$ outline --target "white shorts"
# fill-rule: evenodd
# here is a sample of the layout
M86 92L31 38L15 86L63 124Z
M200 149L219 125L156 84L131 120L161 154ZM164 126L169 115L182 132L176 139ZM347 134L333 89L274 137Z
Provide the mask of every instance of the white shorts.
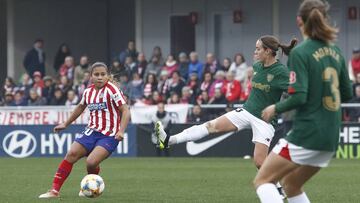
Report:
M275 131L274 127L270 124L256 117L244 109L240 108L237 109L229 112L225 114L226 118L230 120L232 124L233 124L240 130L247 128L251 128L253 133L252 143L256 142L264 144L268 146L270 145L271 141L274 136Z
M273 149L272 151L277 154L288 160L300 165L307 165L317 167L327 167L335 152L312 150L306 149L300 146L295 145L282 138Z

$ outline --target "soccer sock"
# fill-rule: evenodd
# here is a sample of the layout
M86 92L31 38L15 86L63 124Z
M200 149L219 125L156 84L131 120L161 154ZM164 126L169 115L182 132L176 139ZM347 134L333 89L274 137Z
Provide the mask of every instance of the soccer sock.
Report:
M283 203L283 201L277 190L276 186L274 184L268 183L266 183L259 186L256 191L259 198L262 203Z
M56 173L55 174L53 181L52 189L53 189L59 192L61 188L61 187L66 179L70 173L72 169L73 165L73 164L64 159L60 164Z
M200 125L195 125L182 131L182 132L173 136L170 136L169 141L169 145L177 144L190 141L195 141L200 139L208 135L209 135L208 128L207 130L206 125L205 123Z
M302 193L296 196L292 197L288 197L288 202L291 203L310 203L310 201L307 196L305 192Z
M89 174L94 174L98 175L100 171L100 166L97 166L94 170L89 168L87 168L88 175Z

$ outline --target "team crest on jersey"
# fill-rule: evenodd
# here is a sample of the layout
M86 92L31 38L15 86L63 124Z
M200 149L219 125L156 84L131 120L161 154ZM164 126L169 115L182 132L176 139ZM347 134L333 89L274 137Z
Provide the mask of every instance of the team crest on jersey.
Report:
M104 92L100 93L99 98L103 98L104 97L104 93L102 93Z
M274 75L272 74L267 74L267 81L270 82L274 79Z
M93 103L88 105L88 107L89 111L100 110L107 109L106 102L101 102L103 103Z
M296 81L296 73L294 71L290 71L289 78L289 84L294 84Z

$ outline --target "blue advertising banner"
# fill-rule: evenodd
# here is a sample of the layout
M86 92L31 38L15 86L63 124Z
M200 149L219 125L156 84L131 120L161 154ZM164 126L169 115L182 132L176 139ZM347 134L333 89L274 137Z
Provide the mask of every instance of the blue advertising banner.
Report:
M10 126L0 125L0 157L12 157L16 158L35 157L53 157L64 156L69 149L75 137L80 135L84 129L85 125L71 125L65 130L58 133L53 133L53 129L54 125L20 125ZM132 157L137 155L136 132L136 127L130 124L128 127L123 141L119 143L117 148L111 156Z

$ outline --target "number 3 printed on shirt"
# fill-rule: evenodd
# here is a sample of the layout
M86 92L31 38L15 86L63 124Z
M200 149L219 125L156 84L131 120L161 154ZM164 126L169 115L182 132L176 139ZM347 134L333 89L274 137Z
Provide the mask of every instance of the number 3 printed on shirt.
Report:
M328 82L330 82L331 92L332 95L330 96L323 96L323 105L327 110L332 111L336 111L339 109L340 105L340 101L339 84L338 75L336 69L332 67L327 67L323 72L323 81Z

